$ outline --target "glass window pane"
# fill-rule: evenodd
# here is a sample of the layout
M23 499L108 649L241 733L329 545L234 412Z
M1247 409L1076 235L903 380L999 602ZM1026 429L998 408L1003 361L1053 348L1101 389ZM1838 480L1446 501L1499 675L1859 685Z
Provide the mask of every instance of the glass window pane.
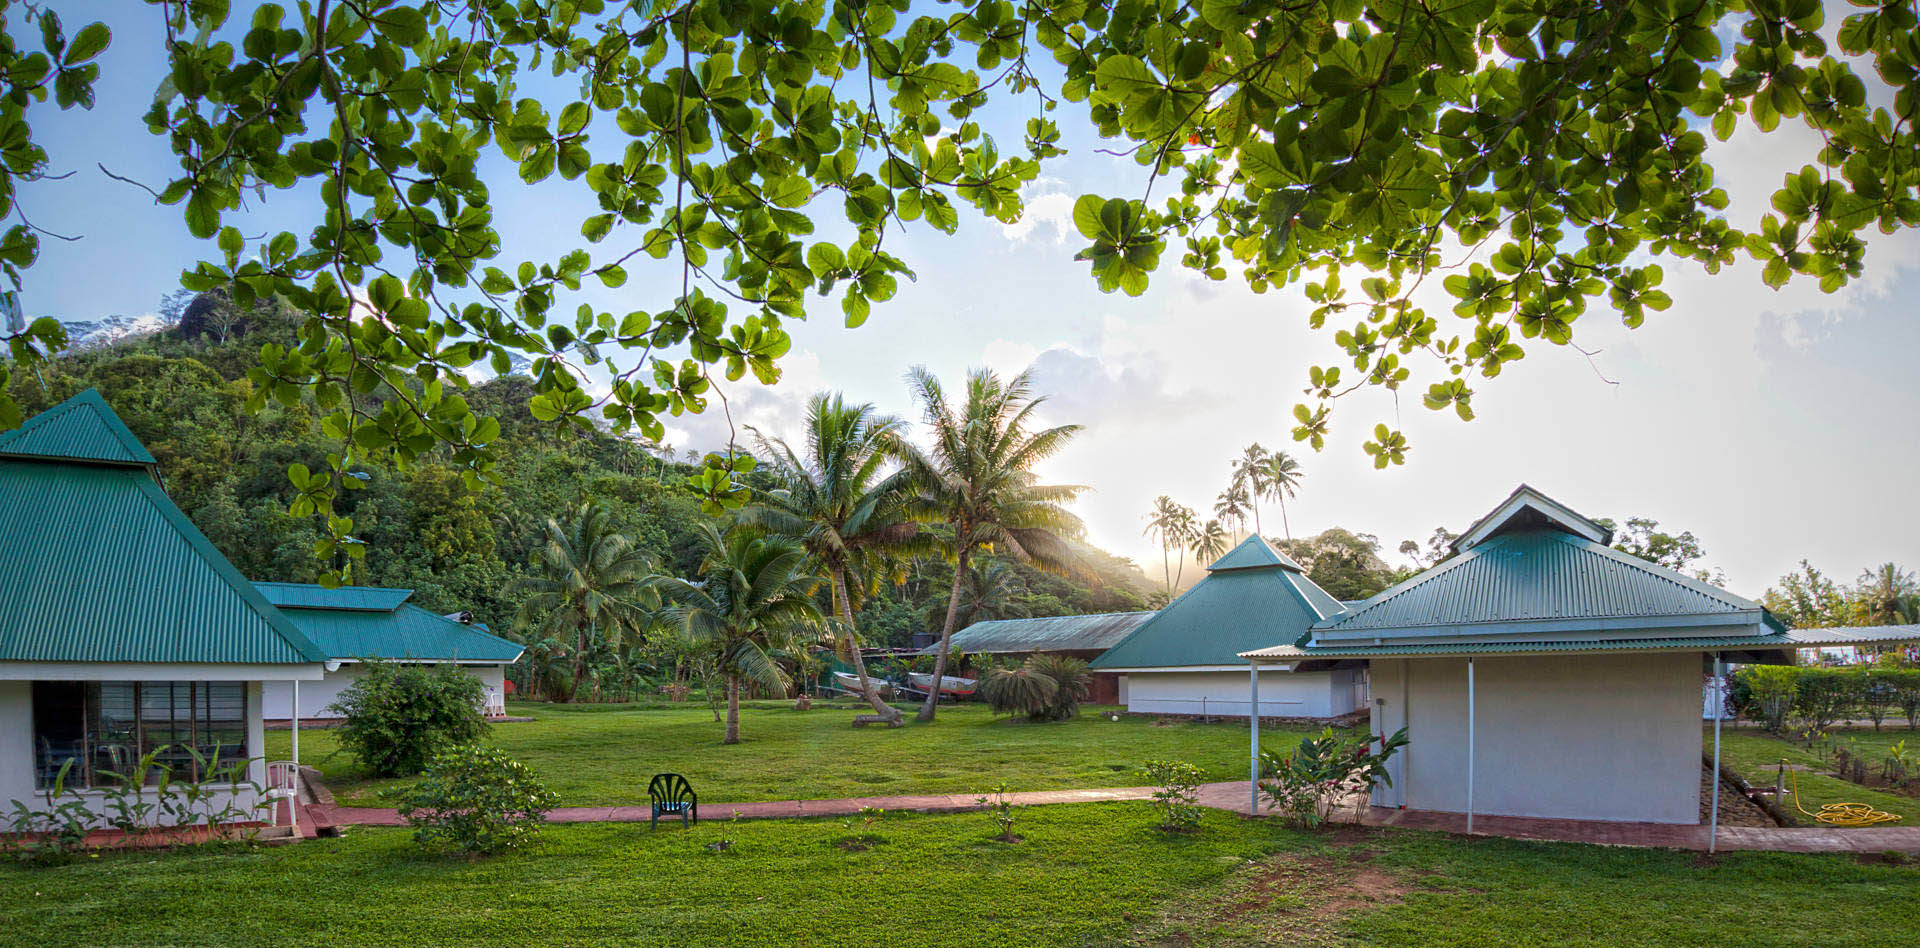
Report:
M34 734L33 761L36 788L49 788L64 765L68 768L67 786L85 786L86 722L86 685L78 682L33 682L31 689Z

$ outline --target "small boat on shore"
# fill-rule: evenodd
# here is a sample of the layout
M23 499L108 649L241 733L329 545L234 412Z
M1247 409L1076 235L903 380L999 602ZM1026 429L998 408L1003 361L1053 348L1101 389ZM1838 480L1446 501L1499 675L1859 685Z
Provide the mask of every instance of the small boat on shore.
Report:
M977 679L950 676L942 676L939 689L941 695L955 697L966 697L974 694L977 686ZM908 680L911 685L924 693L932 687L933 678L932 674L908 674Z
M861 690L858 675L837 671L832 673L835 685L840 689L857 696L861 694ZM890 683L882 679L869 675L869 684L884 698L890 696L893 689Z

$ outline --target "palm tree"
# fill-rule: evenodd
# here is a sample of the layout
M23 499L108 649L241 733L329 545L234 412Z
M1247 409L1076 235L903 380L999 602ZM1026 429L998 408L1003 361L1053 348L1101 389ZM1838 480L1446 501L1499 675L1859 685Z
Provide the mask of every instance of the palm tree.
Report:
M1242 488L1248 496L1254 518L1256 534L1263 534L1259 510L1259 500L1268 494L1267 450L1257 442L1245 448L1241 456L1233 461L1232 468L1233 485Z
M1920 590L1912 573L1901 569L1896 563L1888 562L1874 569L1864 571L1857 585L1856 610L1861 625L1893 625L1920 620Z
M899 725L902 713L882 700L872 685L856 636L854 597L874 586L898 555L919 551L926 542L908 516L912 500L904 470L886 474L884 469L897 455L904 421L880 413L870 404L847 405L842 395L821 393L809 400L804 444L798 452L783 439L768 439L753 431L777 486L758 495L757 502L742 512L741 521L795 539L807 552L812 564L829 582L832 616L837 619L836 649L850 661L866 701L888 724Z
M1284 451L1275 451L1268 455L1264 465L1265 494L1279 501L1286 539L1291 541L1290 526L1287 522L1286 503L1287 498L1296 496L1298 487L1304 476L1297 461Z
M1240 539L1240 533L1244 528L1246 522L1249 499L1246 488L1242 483L1234 481L1219 495L1214 506L1214 514L1218 521L1233 528L1235 543Z
M917 516L944 521L951 531L945 550L955 561L955 573L935 662L934 684L917 718L932 721L971 558L982 549L998 550L1017 560L1060 572L1076 568L1078 560L1062 537L1079 534L1081 521L1062 507L1085 489L1079 486L1039 484L1031 468L1061 450L1081 428L1075 424L1036 429L1035 411L1046 399L1033 396L1027 371L1003 382L993 371L981 369L969 372L964 403L955 407L937 378L920 366L913 368L907 378L923 408L932 439L931 450L906 449L903 454L918 500Z
M1224 555L1231 547L1232 541L1227 531L1217 519L1208 520L1193 536L1192 549L1198 562L1202 564L1210 564Z
M1196 515L1192 509L1176 503L1168 495L1160 495L1156 500L1143 535L1156 538L1163 550L1163 572L1169 599L1177 582L1170 560L1170 550L1182 549L1181 574L1184 569L1185 551L1191 544L1196 534Z
M618 644L639 639L653 623L658 602L652 558L615 529L611 512L605 505L583 504L572 512L565 523L550 517L544 523L544 543L533 550L533 573L518 584L525 597L517 614L517 625L530 640L553 639L566 643L573 665L573 689L568 699L577 698L589 675L589 657L596 641Z
M762 535L736 524L723 532L710 520L696 523L696 537L704 552L698 583L676 578L661 581L677 604L666 611L688 641L712 659L726 681L726 712L723 744L739 743L739 693L742 680L784 693L790 680L773 654L809 644L824 617L812 597L820 579L807 569L807 554L800 544L784 536Z
M964 589L961 612L967 625L979 621L1012 618L1025 618L1030 616L1030 610L1016 598L1022 589L1018 574L1006 563L995 560L988 560L969 571L969 577Z

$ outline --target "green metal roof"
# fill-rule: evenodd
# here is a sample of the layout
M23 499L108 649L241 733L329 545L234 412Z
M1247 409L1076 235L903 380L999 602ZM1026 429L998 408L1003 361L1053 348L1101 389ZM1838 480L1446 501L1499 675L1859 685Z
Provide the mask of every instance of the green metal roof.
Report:
M14 430L0 433L0 457L10 456L120 464L153 465L156 461L93 388L87 390L28 420Z
M380 610L360 608L364 598L358 595L336 596L344 587L311 596L318 601L330 598L348 605L322 608L284 607L282 612L332 660L372 659L485 663L510 663L520 656L523 646L408 603L396 602L394 609ZM369 595L375 593L404 594L409 591L345 586ZM288 584L261 584L281 586L275 594L286 595Z
M345 586L330 589L316 584L272 582L254 582L254 586L276 607L286 608L321 609L355 611L391 612L400 607L412 594L412 590L377 587Z
M1340 603L1304 576L1297 566L1255 536L1211 567L1207 576L1090 664L1094 668L1152 668L1236 664L1245 650L1299 639L1314 622L1342 611ZM1266 558L1264 565L1248 562Z
M1508 655L1583 652L1692 650L1701 651L1756 651L1920 641L1920 625L1800 629L1752 635L1704 636L1672 636L1653 638L1607 638L1537 641L1471 641L1369 645L1342 645L1276 646L1241 653L1244 659L1281 662L1347 658L1428 657L1493 654Z
M1222 556L1208 567L1209 572L1218 572L1227 570L1270 567L1277 566L1299 573L1304 571L1297 563L1273 547L1258 535L1251 535L1232 550Z
M144 467L101 465L96 457L68 463L0 458L0 548L8 557L0 575L0 661L283 664L323 662L326 656L255 590L172 503Z
M1623 638L1640 637L1649 629L1725 625L1780 625L1758 603L1559 529L1538 527L1497 535L1467 549L1447 561L1386 590L1345 614L1317 624L1312 635L1314 646L1340 645L1344 640L1407 637L1457 636L1466 638L1519 637L1536 633L1614 632Z
M969 654L991 653L1025 653L1055 651L1100 651L1110 648L1156 614L1150 611L981 621L955 633L951 641L951 646ZM922 654L931 654L940 647L936 644L922 650Z
M1607 545L1613 541L1613 531L1569 508L1534 488L1523 483L1495 508L1462 531L1449 546L1453 553L1469 548L1505 532L1545 527L1557 529Z

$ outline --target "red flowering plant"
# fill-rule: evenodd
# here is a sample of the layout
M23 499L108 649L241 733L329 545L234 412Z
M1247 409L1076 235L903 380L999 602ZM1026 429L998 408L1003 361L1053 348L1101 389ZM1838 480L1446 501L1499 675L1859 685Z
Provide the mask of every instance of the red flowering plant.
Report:
M1293 753L1285 755L1263 754L1261 790L1270 809L1278 810L1283 818L1299 826L1316 827L1327 821L1340 801L1354 795L1370 793L1375 785L1393 785L1387 765L1394 754L1409 743L1405 727L1390 736L1348 737L1327 728L1320 736L1303 739Z

